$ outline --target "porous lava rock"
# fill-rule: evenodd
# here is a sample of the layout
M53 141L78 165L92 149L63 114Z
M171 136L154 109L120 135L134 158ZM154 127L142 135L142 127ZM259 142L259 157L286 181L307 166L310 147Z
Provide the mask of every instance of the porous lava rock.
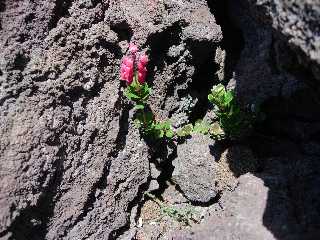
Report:
M210 153L209 144L213 141L207 136L199 134L194 134L191 139L186 140L186 143L179 145L177 149L177 157L173 161L174 170L172 174L172 179L179 187L187 199L196 203L208 203L216 197L218 193L217 182L215 168L215 157Z

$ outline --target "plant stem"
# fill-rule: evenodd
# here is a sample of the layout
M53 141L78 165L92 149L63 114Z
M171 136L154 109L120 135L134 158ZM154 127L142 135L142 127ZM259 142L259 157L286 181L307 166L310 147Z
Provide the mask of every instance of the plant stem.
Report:
M141 90L141 86L138 80L138 77L136 72L134 75L134 80L137 92L140 94Z
M143 112L143 119L145 127L146 127L147 123L146 125L146 115L144 109L142 110Z

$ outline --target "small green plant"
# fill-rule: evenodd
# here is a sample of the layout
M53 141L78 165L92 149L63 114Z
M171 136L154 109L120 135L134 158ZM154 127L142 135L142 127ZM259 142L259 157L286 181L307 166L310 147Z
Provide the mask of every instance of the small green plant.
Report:
M232 138L236 138L241 136L250 131L252 127L251 122L252 124L253 117L252 115L242 110L239 105L236 101L234 91L228 90L221 84L220 84L213 87L210 94L208 96L208 100L216 106L215 112L219 120L219 126L223 131L225 136L228 136ZM218 130L218 126L216 126L215 129Z
M206 135L209 133L211 126L211 125L208 121L199 119L199 120L196 121L193 129L193 132Z
M195 211L190 207L182 209L178 209L174 207L170 206L162 206L161 209L162 213L172 218L176 221L183 223L185 225L190 226L190 220L192 220L193 222L197 222L196 221L193 216L195 213Z
M196 212L193 207L189 206L185 208L181 209L175 208L177 207L170 206L167 204L161 201L152 194L150 193L145 193L145 195L146 195L156 203L157 203L160 208L161 213L175 220L176 221L184 224L190 226L190 221L197 222L197 220L195 220L194 216L196 213Z
M178 137L185 137L191 135L193 131L193 126L192 124L188 124L182 127L183 128L178 129L176 133Z
M176 135L177 133L177 136L182 138L185 137L190 136L194 133L209 135L215 138L216 139L222 139L225 137L225 133L217 122L211 123L205 120L198 119L194 125L190 124L188 124L177 130Z
M127 98L135 103L135 109L140 110L144 109L145 107L146 102L148 99L151 93L151 89L146 82L142 84L138 81L137 80L137 76L135 76L133 81L132 84L128 85L124 93Z
M134 44L130 44L129 51L130 55L123 58L120 72L121 76L121 79L127 82L127 87L124 94L130 100L135 104L134 108L137 110L136 117L134 121L135 126L140 129L142 133L146 135L151 136L157 139L164 138L168 138L170 139L174 137L174 132L171 124L169 121L165 121L161 122L156 120L151 110L147 108L146 104L149 97L151 93L151 89L145 81L147 71L146 66L148 62L148 57L143 53L137 54L138 48Z
M134 122L135 126L140 129L143 133L143 134L154 137L156 139L164 138L165 137L169 139L173 138L175 133L174 132L171 123L167 120L168 121L159 122L154 120L154 117L151 111L149 111L145 112L144 109L142 110L136 114L137 117Z

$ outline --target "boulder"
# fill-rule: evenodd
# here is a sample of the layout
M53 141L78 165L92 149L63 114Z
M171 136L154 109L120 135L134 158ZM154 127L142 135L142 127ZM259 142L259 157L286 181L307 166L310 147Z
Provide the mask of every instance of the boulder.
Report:
M186 140L186 142L177 147L177 157L173 161L174 170L172 175L172 179L179 187L187 199L193 202L200 203L208 203L216 197L218 193L215 169L215 158L210 154L209 144L213 141L207 136L198 134L194 134L191 139Z
M137 234L135 225L144 191L160 188L165 184L157 182L164 176L156 168L170 165L166 152L155 156L153 149L162 149L144 142L132 123L131 106L123 95L124 85L119 80L119 65L128 48L129 42L135 42L150 58L147 81L153 89L149 104L158 120L171 118L175 127L205 115L208 109L207 94L216 80L227 80L232 76L229 86L235 88L238 98L244 107L251 107L265 101L268 116L265 131L269 134L290 138L296 141L285 148L281 145L273 146L273 153L264 148L260 155L276 154L278 158L258 159L266 165L263 172L254 176L244 173L255 170L255 161L238 166L227 157L234 152L232 160L239 156L253 160L251 151L229 148L225 151L208 147L218 145L205 136L195 136L178 147L176 159L174 151L170 153L175 168L173 177L180 189L189 200L198 203L212 203L220 191L226 192L219 203L225 208L224 218L210 217L193 231L196 237L205 232L212 235L211 223L218 232L217 237L234 236L238 232L243 239L280 238L319 236L319 189L318 142L320 113L318 107L319 75L319 4L317 0L291 1L259 0L227 1L212 5L216 1L194 0L183 1L179 0L117 0L38 0L5 0L0 3L0 239L104 239L129 238ZM238 36L229 40L232 44L241 45L238 53L230 52L226 46L228 29L223 20L229 16ZM215 9L219 4L228 4L228 12ZM303 153L299 152L299 141L303 141ZM150 160L157 165L150 167ZM246 219L240 221L235 215ZM242 171L242 166L250 170ZM243 40L243 46L237 42Z
M228 189L233 189L237 186L238 182L237 178L242 175L248 172L255 172L258 168L258 162L252 151L248 146L237 144L224 148L222 144L213 140L208 136L197 134L193 134L192 138L186 140L186 142L177 146L177 156L172 163L174 167L172 175L172 179L183 193L186 198L195 203L210 203L220 193Z

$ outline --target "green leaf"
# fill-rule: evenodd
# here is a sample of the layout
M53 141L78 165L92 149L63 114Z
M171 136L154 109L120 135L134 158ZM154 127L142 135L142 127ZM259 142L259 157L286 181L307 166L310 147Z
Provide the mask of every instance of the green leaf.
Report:
M139 99L139 96L129 91L126 91L125 93L125 97L126 95L128 99L131 100L135 99Z
M186 125L182 128L183 130L184 131L188 133L191 133L193 130L193 125L192 124L188 124Z
M208 95L208 100L212 103L214 103L214 96L211 94Z
M212 124L209 131L210 134L215 136L224 135L224 131L223 130L220 126L218 122L216 122Z
M208 132L213 136L219 136L219 137L227 135L230 137L237 137L247 130L245 129L250 129L252 125L251 121L255 119L255 117L251 112L251 115L241 109L237 102L235 98L235 94L233 90L227 90L222 84L218 84L212 88L211 92L208 96L208 100L216 106L214 110L219 122L219 127L215 126L210 126L208 130L207 124L203 123L196 123L193 131L205 134Z
M167 130L171 129L171 125L170 121L164 121L163 123L163 127L166 131Z
M159 132L158 137L161 138L164 136L164 131L163 130L159 130Z
M202 119L198 119L197 121L196 119L195 125L201 125L203 121Z
M174 132L171 128L170 130L166 131L166 137L171 138L174 136Z
M191 134L193 130L193 126L192 124L188 124L184 126L176 132L177 136L181 137L185 137L186 136L191 135Z
M177 130L176 133L178 137L185 137L186 135L184 134L186 133L181 130Z
M204 120L197 120L194 127L194 132L204 134L208 134L209 128L210 128L210 124L206 121Z
M136 104L138 105L135 105L134 109L139 110L144 109L144 105L140 104Z
M153 114L152 112L146 112L145 115L145 120L148 122L153 122L153 117L154 119Z
M224 105L226 105L226 106L230 104L233 99L234 98L233 93L232 91L228 91L224 96Z
M140 120L139 119L135 119L133 123L136 128L138 128L138 129L142 127L142 124Z

